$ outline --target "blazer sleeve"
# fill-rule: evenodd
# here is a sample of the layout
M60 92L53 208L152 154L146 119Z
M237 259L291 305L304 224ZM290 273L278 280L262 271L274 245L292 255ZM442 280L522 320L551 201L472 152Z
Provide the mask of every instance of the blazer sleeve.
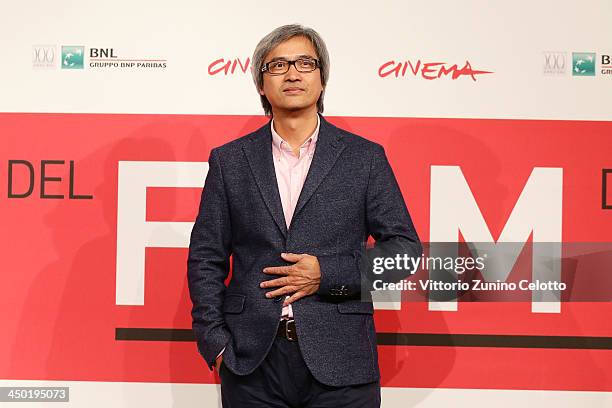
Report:
M212 371L216 357L230 340L231 335L225 324L223 313L223 303L225 288L224 282L229 273L231 249L231 222L227 197L217 150L213 149L210 154L209 163L209 168L202 193L198 214L191 233L187 265L188 284L190 296L193 305L191 313L193 330L197 343L198 350Z
M395 176L382 146L377 144L372 156L366 195L366 219L367 231L375 240L374 248L364 249L348 254L338 254L320 257L321 279L317 294L337 300L361 296L362 288L369 293L372 289L372 284L375 279L381 279L387 282L397 282L409 275L410 271L403 270L385 271L383 275L373 275L373 258L378 257L394 257L398 254L413 257L421 257L422 247Z

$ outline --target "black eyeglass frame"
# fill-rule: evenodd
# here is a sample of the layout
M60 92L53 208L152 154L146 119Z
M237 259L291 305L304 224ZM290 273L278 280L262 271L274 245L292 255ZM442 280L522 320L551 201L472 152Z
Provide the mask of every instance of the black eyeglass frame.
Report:
M261 69L261 72L266 72L270 75L283 75L287 73L292 65L293 65L298 72L305 73L314 72L318 68L320 68L320 60L313 58L298 58L292 61L288 60L278 60L272 61L265 63ZM269 67L270 64L273 64L281 61L288 63L286 71L279 73L274 73L270 72ZM297 61L303 61L305 60L310 61L314 61L315 65L314 69L308 71L304 71L300 70L296 64Z

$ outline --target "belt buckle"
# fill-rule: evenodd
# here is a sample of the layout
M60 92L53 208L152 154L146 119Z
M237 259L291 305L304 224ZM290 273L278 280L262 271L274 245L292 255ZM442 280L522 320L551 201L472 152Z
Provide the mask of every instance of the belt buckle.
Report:
M295 320L293 319L288 319L287 321L286 319L285 330L285 335L287 340L292 341L296 341L298 337L294 337L290 334L296 335L295 330ZM291 322L292 323L293 323L292 327L290 327Z

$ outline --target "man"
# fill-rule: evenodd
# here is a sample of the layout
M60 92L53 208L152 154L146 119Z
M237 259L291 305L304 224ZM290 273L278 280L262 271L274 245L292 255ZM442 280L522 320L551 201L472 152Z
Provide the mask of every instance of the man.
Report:
M421 246L394 176L382 146L333 126L322 117L324 93L329 73L329 57L323 40L314 30L297 25L287 25L276 29L258 43L252 59L253 77L266 114L272 116L272 121L256 131L212 150L198 216L192 232L188 263L188 274L194 331L199 350L210 368L219 369L223 407L380 407L380 381L371 296L361 301L362 283L373 279L360 268L368 235L372 235L380 249L381 244L416 257L421 254ZM230 254L233 258L231 281L226 288L224 282L228 275Z

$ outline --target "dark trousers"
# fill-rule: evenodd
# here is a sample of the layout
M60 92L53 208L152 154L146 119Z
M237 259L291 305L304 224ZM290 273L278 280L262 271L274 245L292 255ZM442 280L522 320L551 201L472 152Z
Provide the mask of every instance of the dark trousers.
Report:
M319 382L312 376L303 359L297 341L290 341L281 337L277 337L274 342L269 353L259 367L251 374L244 376L240 376L233 373L222 363L220 369L222 403L224 408L255 408L259 407L272 408L339 408L343 407L358 408L379 408L381 403L379 382L349 386L337 387L328 386Z

